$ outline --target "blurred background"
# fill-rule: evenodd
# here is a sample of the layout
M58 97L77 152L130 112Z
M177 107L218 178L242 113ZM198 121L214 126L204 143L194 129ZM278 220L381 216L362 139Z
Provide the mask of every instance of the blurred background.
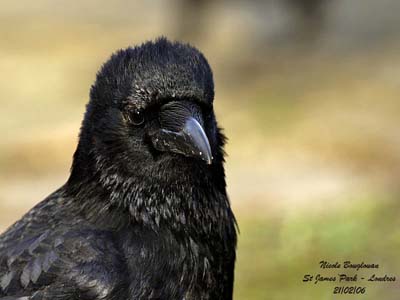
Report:
M334 284L306 284L302 282L304 274L324 273L318 267L319 260L379 263L378 276L386 274L398 276L396 283L357 283L368 288L363 299L397 299L400 291L400 206L399 202L400 148L399 116L400 112L400 2L395 0L280 0L241 0L107 1L103 0L75 1L56 0L2 1L0 12L0 131L0 231L4 230L30 208L66 181L90 87L101 64L117 49L138 44L161 35L191 43L203 51L214 71L216 88L216 114L229 139L226 168L229 195L240 227L234 299L362 299L353 295L336 297L332 294ZM368 277L372 272L360 272Z

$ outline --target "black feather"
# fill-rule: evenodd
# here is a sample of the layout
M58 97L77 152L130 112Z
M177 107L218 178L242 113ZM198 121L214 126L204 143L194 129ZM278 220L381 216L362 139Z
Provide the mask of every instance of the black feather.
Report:
M0 300L75 299L169 299L173 300L208 299L232 299L236 240L235 220L227 197L223 163L225 138L218 127L213 110L214 87L211 70L204 56L196 49L188 45L170 42L163 38L137 47L118 51L102 67L90 92L90 98L82 126L79 143L74 156L70 177L66 184L36 206L0 236ZM180 132L187 118L195 118L202 127L209 142L213 158L211 166L189 155L156 150L151 139L155 131ZM130 114L140 112L140 122L133 121Z

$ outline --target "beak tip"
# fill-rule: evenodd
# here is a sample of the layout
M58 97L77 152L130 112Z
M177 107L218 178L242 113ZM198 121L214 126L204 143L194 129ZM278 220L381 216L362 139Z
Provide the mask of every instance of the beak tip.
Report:
M155 148L161 151L166 151L178 153L188 157L194 157L203 161L208 165L212 165L213 159L212 152L208 138L203 128L195 118L189 117L182 130L178 132L174 132L163 129L159 132L159 137L153 137L152 141Z
M207 165L211 165L213 160L212 152L207 135L205 133L203 128L195 118L189 118L186 123L183 131L186 135L190 137L192 147L195 147L196 149L194 153L198 152L198 157L205 161Z
M207 165L211 165L213 160L213 155L212 157L211 153L206 152L204 153L200 151L199 154L200 158L204 161L205 161Z

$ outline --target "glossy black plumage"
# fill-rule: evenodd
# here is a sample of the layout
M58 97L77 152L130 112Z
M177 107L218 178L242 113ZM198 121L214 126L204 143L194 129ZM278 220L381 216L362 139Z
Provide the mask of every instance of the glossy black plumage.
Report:
M118 51L102 66L92 87L70 176L67 183L36 206L0 236L0 300L26 299L169 299L179 300L202 299L232 299L236 238L235 222L226 193L223 163L224 137L217 126L213 110L214 89L211 70L202 54L190 46L160 39L137 47Z

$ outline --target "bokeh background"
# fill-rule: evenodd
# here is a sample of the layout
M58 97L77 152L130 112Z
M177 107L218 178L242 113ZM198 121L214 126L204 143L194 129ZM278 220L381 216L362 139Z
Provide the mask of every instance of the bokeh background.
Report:
M240 228L234 299L397 299L400 292L400 206L399 202L400 148L399 118L400 114L400 2L395 0L280 0L227 0L123 1L5 0L0 5L0 228L1 232L35 204L66 181L90 87L100 65L117 49L137 44L161 35L191 43L203 51L214 70L216 86L216 114L229 139L226 168L229 194ZM357 283L368 288L364 296L333 296L333 283L307 284L301 282L304 274L334 274L338 272L320 272L319 260L378 263L382 266L375 273L379 276L386 274L398 276L396 283ZM375 272L359 272L367 277Z

